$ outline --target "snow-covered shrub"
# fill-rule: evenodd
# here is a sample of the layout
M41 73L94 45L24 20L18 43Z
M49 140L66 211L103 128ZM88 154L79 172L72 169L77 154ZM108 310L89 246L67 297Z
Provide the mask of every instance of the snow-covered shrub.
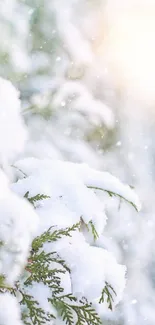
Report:
M21 324L20 313L25 324L39 324L51 322L56 323L61 319L68 324L101 324L101 319L108 309L112 310L121 299L125 284L125 267L118 264L113 256L104 248L99 246L97 240L102 237L107 218L104 203L98 195L98 191L105 191L109 194L119 196L132 204L135 208L139 210L139 202L133 191L114 177L107 173L94 170L84 164L78 164L56 160L45 159L41 160L34 158L25 158L16 162L10 167L17 181L10 185L4 173L0 171L0 299L1 303L0 310L0 323L3 325L11 323L16 324ZM7 81L1 79L0 97L1 111L0 119L2 144L1 148L2 166L4 161L8 164L10 156L15 155L20 151L21 147L18 141L22 142L25 134L25 127L19 113L19 107L20 103L14 87ZM3 128L5 124L9 126L12 120L13 132L7 135L7 142L5 143L7 129ZM12 111L8 99L12 100Z
M22 98L28 99L28 106L33 106L30 114L24 115L29 129L30 137L22 157L28 156L43 157L81 162L86 162L93 167L112 172L125 182L134 186L142 198L144 211L138 216L128 204L121 204L117 214L114 200L109 199L108 222L104 232L104 243L110 243L110 249L121 263L127 265L128 273L128 282L117 324L148 325L155 325L154 266L154 171L154 104L150 106L150 100L154 95L154 71L152 63L154 59L153 51L149 49L154 37L154 8L154 1L125 1L120 0L116 2L109 0L57 0L53 1L31 0L1 0L0 21L1 38L0 49L0 60L1 74L10 78L22 91ZM14 138L16 134L15 119L11 120L8 115L8 119L2 119L1 130L5 131L1 136L1 145L9 155L9 160L13 159L14 154L7 142L17 147L21 139L21 135ZM130 91L122 99L118 93L112 90L114 81L119 85L126 86L122 81L122 72L131 76L130 83ZM148 14L149 23L139 20L136 13L130 20L129 6L132 10L133 4L138 10L138 17L142 12ZM110 37L112 47L108 46L108 53L105 38L110 45L104 18L110 19ZM143 86L145 91L139 91L140 102L131 101L140 80L140 90ZM129 48L132 43L139 44L140 55L134 51L130 52ZM72 97L79 88L79 83L83 88L85 96ZM110 130L107 121L115 121L117 132ZM114 118L105 108L103 103L108 103L114 114ZM9 174L5 155L1 163ZM8 94L7 98L12 111L14 101ZM109 76L108 69L111 73L115 65L114 80ZM108 6L108 14L104 15L104 5ZM139 78L137 71L142 75L146 74L145 78ZM30 100L30 96L38 92L39 94ZM148 64L141 64L146 62L148 54L150 58ZM46 105L46 98L50 100L50 105ZM112 314L114 319L117 318L117 312ZM55 107L53 107L53 100L56 96ZM112 65L113 57L118 59ZM115 30L120 33L116 38ZM52 96L53 88L57 92ZM153 76L149 83L148 76ZM9 127L6 133L5 129L7 124ZM147 96L147 101L141 100ZM123 51L123 61L122 58L121 47ZM67 90L63 96L63 89ZM67 99L68 89L70 93ZM122 35L124 40L122 44Z
M102 237L106 221L106 215L104 205L96 191L105 191L112 195L121 197L133 204L135 208L139 209L139 202L133 191L114 177L107 173L95 171L84 164L76 164L68 162L48 160L49 159L40 160L32 158L26 158L15 163L18 181L11 185L11 190L21 197L25 197L33 206L39 218L39 224L37 232L37 237L33 239L27 265L24 272L11 290L20 300L22 316L26 324L38 324L47 323L51 321L55 324L61 319L68 324L101 324L101 319L108 309L112 310L121 299L125 283L125 267L118 264L113 256L106 250L98 245L97 240Z
M83 12L83 5L89 6L93 1L77 1L67 0L61 1L55 0L58 30L55 24L53 12L54 2L47 1L43 4L42 0L27 0L23 2L16 0L4 0L1 7L1 41L0 50L1 72L4 76L10 76L23 90L22 96L28 95L35 90L50 88L49 95L33 97L32 104L39 113L47 115L45 119L36 114L30 116L27 124L30 132L30 138L23 156L48 157L57 159L68 159L77 162L87 162L92 166L102 169L105 164L109 171L114 168L114 173L119 174L119 169L123 173L125 169L122 154L115 160L119 147L115 148L116 138L109 159L103 154L104 144L109 144L110 137L105 137L108 127L112 127L114 119L110 111L104 106L102 93L106 90L101 82L103 69L100 61L97 73L92 67L91 74L88 68L84 81L80 82L84 71L83 64L90 62L93 58L90 45L87 38L87 34L92 26L90 34L94 39L94 25L84 17L86 29L82 30L81 16L72 5L79 3L80 13ZM152 250L149 249L149 245L153 247L152 242L153 230L148 233L152 223L150 215L147 220L136 218L133 212L129 213L126 209L122 211L121 223L116 216L115 211L112 206L112 219L110 232L105 232L108 239L110 235L116 248L122 239L121 254L125 254L125 259L120 263L124 263L127 258L133 272L126 296L124 312L128 324L128 317L138 304L129 304L136 298L140 303L140 307L137 307L137 315L140 309L145 310L147 315L152 313L146 311L146 299L148 308L154 309L153 292L153 286L147 284L148 275L142 265L145 275L144 282L136 268L132 267L130 255L133 251L133 259L141 259L142 254L140 224L143 228L143 247L152 262ZM1 139L0 153L5 150L1 162L7 172L7 160L12 160L22 147L22 131L17 131L17 121L9 112L6 119L1 119ZM126 130L127 141L124 145L126 158L128 167L124 179L130 183L129 174L135 175L131 167L130 152L128 145L129 132L123 120L122 125ZM55 95L56 99L53 106L53 97L50 101L50 114L46 109L48 105L40 109L41 100L50 97L53 84L57 91ZM81 227L87 241L93 246L93 239L87 231L83 218ZM144 189L142 178L143 172L140 167L143 156L139 164L133 163L140 176L140 188ZM72 97L78 88L79 83L83 87L85 96ZM74 9L74 17L64 15L65 8ZM23 194L33 202L33 197L38 198L38 193L43 192L38 188L37 194L31 198L28 193L29 189ZM8 94L7 99L11 110L15 104ZM139 286L135 286L135 277L139 277ZM95 84L95 97L91 87L92 83ZM143 296L140 289L142 281L144 286ZM8 301L7 305L10 305L10 314L13 303ZM138 316L135 315L135 323L139 322ZM2 302L0 302L1 310L5 308ZM101 242L101 237L96 242L96 246ZM137 127L136 123L135 139L137 139ZM8 323L13 323L15 319L11 318ZM131 145L131 157L133 153L133 145ZM39 194L39 198L44 198L44 194ZM133 122L131 132L133 139ZM145 232L147 222L149 229ZM66 92L70 89L71 96ZM67 44L67 50L62 44ZM71 215L66 211L66 217ZM67 90L64 95L62 89ZM60 227L67 226L60 223ZM48 203L49 198L43 201ZM149 204L152 206L152 197ZM95 17L97 11L93 10ZM18 149L13 151L13 146ZM94 1L98 5L100 1ZM136 147L136 153L140 150ZM77 61L79 65L79 74L78 70ZM8 88L7 94L11 93ZM127 249L123 250L126 244ZM7 92L3 89L2 93ZM135 230L133 235L133 226ZM20 296L19 290L17 296ZM37 287L35 288L37 294Z

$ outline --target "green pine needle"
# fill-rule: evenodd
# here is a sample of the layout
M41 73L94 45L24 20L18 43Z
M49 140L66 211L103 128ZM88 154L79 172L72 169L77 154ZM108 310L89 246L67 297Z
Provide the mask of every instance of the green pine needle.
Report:
M113 295L113 294L116 295L116 292L115 291L109 283L105 282L106 285L105 286L102 291L101 297L99 301L100 305L102 302L103 304L105 300L105 298L108 304L108 307L111 311L112 309L112 304L114 300Z
M24 196L30 203L34 206L36 202L41 201L45 199L49 199L51 197L43 194L38 194L32 197L29 197L29 191L27 191Z

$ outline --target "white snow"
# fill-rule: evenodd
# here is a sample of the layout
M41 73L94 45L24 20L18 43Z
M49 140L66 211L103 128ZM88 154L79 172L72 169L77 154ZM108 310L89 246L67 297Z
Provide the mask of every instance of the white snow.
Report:
M9 324L16 325L21 325L23 324L21 320L20 309L17 301L14 297L7 293L3 294L1 292L0 297L0 324L3 325L11 325Z
M140 207L140 203L134 191L128 186L123 184L115 177L106 172L98 171L85 164L81 164L58 160L30 158L24 158L14 163L12 170L17 179L16 183L9 184L5 175L0 170L0 274L4 275L4 285L12 286L22 273L26 263L33 238L47 230L52 226L59 228L71 226L77 223L81 223L81 229L73 232L71 237L64 237L53 243L48 243L44 244L44 251L49 252L56 251L69 267L71 272L67 272L61 276L61 284L64 289L64 293L72 293L79 298L85 297L95 304L102 316L102 306L104 311L108 309L108 305L106 299L100 307L99 300L103 289L107 283L111 285L117 294L113 294L113 308L122 298L125 285L125 276L126 268L118 264L113 256L108 251L101 247L97 243L91 228L91 224L96 228L98 238L103 238L104 230L107 220L104 202L98 194L98 191L108 191L122 197L133 204L138 210ZM0 144L0 150L2 154L3 162L11 157L21 150L25 140L25 128L20 115L20 103L17 92L10 83L0 80L0 106L5 108L0 115L0 126L2 123L1 136L3 140L6 136L8 126L13 133L4 146ZM50 289L41 283L33 283L32 286L26 289L38 301L41 308L48 312L52 311L48 302L48 298L52 295ZM2 324L7 325L10 321L13 310L9 310L8 316L6 316L6 311L5 304L11 299L9 295L4 295L0 297L0 303L2 299L3 310L0 309L0 317L2 313ZM47 195L48 197L41 201L35 203L35 210L23 197L27 192L29 197L39 194ZM14 307L15 312L13 320L15 319L14 323L20 324L20 318L16 304L17 300L10 300L10 305ZM13 97L15 110L10 113L10 102L7 96L7 89ZM5 129L3 125L8 122ZM9 123L13 124L12 129ZM55 266L51 263L50 267ZM13 150L11 154L10 147Z
M28 255L31 242L34 235L37 227L37 216L31 205L22 198L20 198L12 192L11 192L7 186L7 180L4 174L0 170L0 243L1 241L0 250L0 274L3 274L5 277L5 282L9 285L13 285L15 280L17 279L21 272L26 262Z
M9 159L15 158L16 155L22 150L27 137L27 132L24 123L20 114L20 106L19 93L12 84L8 81L0 77L0 159L1 163L5 162Z
M100 299L101 292L105 285L105 281L112 285L117 294L117 296L114 295L114 306L121 300L123 291L125 286L125 267L117 264L115 258L107 251L99 247L90 246L86 241L82 233L77 232L73 234L72 238L64 238L55 243L52 248L57 250L60 255L66 261L68 265L71 270L71 280L73 293L79 298L85 296L91 301L95 301Z
M84 186L95 188L112 192L122 197L136 206L137 210L141 210L141 205L137 195L128 185L122 183L115 177L108 172L98 171L91 168L86 164L78 164L69 162L65 162L58 160L53 160L47 159L41 160L33 158L29 158L16 162L16 166L24 172L27 176L37 174L37 175L41 173L41 170L49 170L49 174L51 174L52 179L56 174L58 179L60 178L62 183L64 178L64 184L71 182L73 186L75 182L77 185L80 179L86 185ZM60 173L64 175L60 176Z
M96 187L116 193L122 196L127 200L132 201L134 205L139 203L136 194L127 185L123 185L118 179L107 173L94 170L83 164L76 164L68 162L58 161L47 159L42 160L29 158L24 159L16 162L17 173L21 178L15 183L10 188L22 197L28 190L30 197L39 194L43 194L51 197L40 202L36 203L36 211L39 217L40 222L38 230L38 234L40 234L51 226L56 226L59 228L70 226L82 220L87 224L92 221L98 233L99 237L102 236L107 219L104 208L104 202L97 196L96 191L87 187ZM48 243L44 245L45 252L57 251L62 258L66 261L71 271L68 279L68 272L62 278L62 284L66 283L65 288L65 293L70 293L70 287L74 293L78 298L85 296L91 301L98 305L102 290L107 282L113 287L116 292L116 297L113 293L114 302L113 307L121 300L125 284L125 267L118 264L113 256L103 248L94 246L94 240L88 242L88 238L86 234L82 231L74 231L71 238L65 237L52 244ZM108 307L105 301L104 306L104 311ZM23 178L24 173L27 177Z

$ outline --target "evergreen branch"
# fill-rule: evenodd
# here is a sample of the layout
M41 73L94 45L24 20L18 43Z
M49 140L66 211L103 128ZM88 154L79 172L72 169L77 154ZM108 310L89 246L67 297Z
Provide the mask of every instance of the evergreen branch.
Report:
M92 221L90 221L88 225L90 225L91 229L94 239L95 242L99 237L99 236L94 225Z
M20 304L26 307L26 309L22 314L22 318L25 324L28 325L41 325L51 321L51 319L55 318L55 316L51 314L46 313L39 305L39 304L32 296L27 294L23 292L21 292L22 296L22 302L21 300Z
M51 231L55 226L50 227L49 229L40 236L35 238L32 243L32 251L36 251L40 249L42 247L45 242L54 242L60 239L64 236L71 237L71 232L75 231L80 228L80 223L77 223L71 227L59 229L55 229L52 233Z
M57 240L62 238L63 236L72 237L72 236L71 232L76 231L78 228L79 230L80 224L81 223L76 223L78 224L74 224L73 226L62 229L56 229L52 234L51 240L49 241L57 241Z
M52 294L54 295L59 294L63 292L63 288L60 286L61 282L60 275L68 271L70 274L70 270L63 259L55 252L51 252L47 253L40 249L43 247L44 243L56 241L64 236L71 236L71 232L75 230L79 227L79 223L69 228L51 231L52 227L47 231L33 240L31 254L28 260L28 265L26 266L26 270L29 271L30 275L24 283L25 287L33 284L33 282L37 282L37 283L41 282L45 285L52 289ZM57 263L58 267L52 269L52 263Z
M98 325L102 324L101 320L94 308L93 308L91 304L83 304L85 305L78 307L80 306L72 306L72 308L75 312L77 317L77 320L76 325L82 325L86 324L91 325Z
M66 266L65 261L62 260L56 252L45 253L42 249L40 252L40 250L45 242L50 242L55 241L65 236L71 236L71 232L79 228L79 224L65 229L54 230L52 233L51 230L53 227L34 240L32 253L29 259L29 264L28 262L27 268L30 273L29 277L24 283L25 286L30 286L35 282L39 283L41 282L49 287L52 291L52 298L48 298L48 300L58 312L63 320L68 325L74 325L72 324L80 325L89 324L100 325L101 323L100 319L98 315L92 305L88 303L86 299L79 301L71 294L65 295L63 294L64 290L61 286L61 280L60 275L66 271L70 272L69 268ZM43 322L46 317L41 311L33 297L27 296L24 301L30 311L32 304L35 309L35 314L30 313L30 318L33 324L39 325L40 318L43 316ZM59 264L62 268L51 268L51 263L53 262ZM28 302L27 300L31 300Z
M29 286L33 284L34 282L41 283L41 282L45 285L46 285L52 290L52 294L59 294L63 292L63 288L61 286L61 282L60 275L65 273L67 271L65 270L70 271L68 267L66 266L64 261L61 259L59 257L55 252L48 253L46 254L43 250L41 253L37 253L30 258L27 267L28 272L29 271L30 275L26 280L24 283L25 286ZM62 267L55 268L51 268L51 263L53 262L58 264Z
M54 242L64 236L71 236L72 231L79 229L80 223L64 229L57 229L53 230L53 226L40 236L34 239L31 252L26 269L29 271L30 275L24 282L24 287L28 287L36 283L42 283L46 286L51 289L52 297L48 297L48 300L56 310L66 324L67 325L101 325L102 323L99 316L91 303L89 303L85 297L79 301L74 295L70 294L65 295L63 286L61 288L61 274L63 274L70 271L64 260L62 260L56 252L52 252L46 253L42 248L45 242ZM48 313L40 307L39 302L34 299L34 297L20 290L20 285L18 285L16 289L22 294L22 300L20 303L23 308L22 317L23 320L26 325L40 325L49 323L56 317L53 315ZM99 303L104 302L105 294L110 309L112 309L113 298L112 293L116 294L113 288L107 283L103 290ZM92 222L90 222L91 227L95 237L97 233ZM59 266L52 268L52 263L56 264ZM14 291L9 290L14 295Z
M103 304L105 300L105 296L106 296L106 300L108 304L108 307L111 311L112 309L112 304L114 300L113 297L112 292L115 296L116 294L116 293L112 286L106 282L104 283L106 284L102 291L101 297L99 301L100 305L102 302Z
M51 197L43 194L38 194L32 197L29 197L29 191L27 191L24 196L24 198L25 198L34 206L35 203L39 201L41 201L45 199L49 199Z
M43 251L42 251L39 253L37 252L30 257L29 261L29 265L30 265L29 269L31 269L31 267L37 264L36 268L38 265L39 264L45 264L50 265L51 262L53 262L61 265L66 271L70 272L70 270L67 266L64 260L60 258L60 256L55 252L46 253Z
M58 298L59 299L53 298L55 299L49 299L49 300L58 312L62 318L62 320L66 322L67 325L72 325L74 324L74 320L72 311L69 305L62 300Z
M94 242L95 241L99 238L99 236L95 227L92 220L87 224L83 221L82 216L80 219L80 224L81 230L83 226L86 227L87 231L90 231L90 227L91 229L92 234L94 238Z
M66 295L59 297L55 297L49 300L56 309L60 314L62 318L66 323L66 324L71 325L75 324L78 325L82 325L86 324L90 325L94 324L95 325L101 325L102 323L97 313L94 308L93 308L91 303L88 303L86 299L79 301L73 296L71 295L72 294L64 296ZM71 302L76 302L78 303L76 305ZM69 300L70 302L69 302L65 300Z
M112 191L106 190L102 188L98 187L91 186L87 186L87 188L95 190L105 191L103 192L109 193L107 194L111 197L116 196L114 197L119 197L119 198L124 200L135 208L135 209L138 213L138 209L136 205L137 204L135 204L131 201L128 200L124 197Z

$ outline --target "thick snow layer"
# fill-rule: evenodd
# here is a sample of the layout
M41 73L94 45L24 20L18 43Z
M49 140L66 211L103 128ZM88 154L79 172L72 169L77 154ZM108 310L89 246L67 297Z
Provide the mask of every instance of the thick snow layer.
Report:
M12 189L22 196L29 190L30 197L40 193L52 197L48 201L44 203L43 207L39 209L39 215L44 217L44 227L46 219L48 227L51 221L60 225L67 226L71 224L79 222L81 217L87 225L92 220L98 233L101 234L106 223L106 217L104 209L104 204L98 198L93 191L87 188L80 176L80 173L74 168L79 166L71 163L67 163L59 161L55 162L48 160L47 163L39 160L33 160L33 162L41 163L41 165L32 165L32 169L28 178L19 180L18 182L12 185ZM28 169L25 170L21 165L19 169L24 170L24 173L28 174ZM16 167L20 166L17 162ZM57 220L55 220L55 216L57 216ZM48 215L45 216L46 212L46 210Z
M137 206L140 206L136 195L128 186L123 184L110 174L93 170L86 165L60 161L53 161L49 159L42 160L29 158L15 162L17 173L20 178L16 183L12 184L11 188L17 195L24 196L27 191L30 198L38 194L43 194L51 197L35 203L36 211L39 217L39 221L38 235L53 226L60 228L70 226L82 220L86 224L92 221L99 236L102 236L107 219L104 208L104 204L96 193L96 188L113 192L123 197ZM72 237L65 237L52 244L48 243L44 245L45 252L57 251L60 256L65 260L71 271L62 276L61 280L66 294L71 292L79 298L85 296L100 308L98 304L103 289L106 283L110 284L116 292L113 296L113 307L121 300L125 284L125 267L118 264L113 256L103 248L94 246L94 238L91 242L93 246L87 241L87 237L81 227L81 232L75 230L72 234ZM44 291L43 297L47 300L47 292ZM107 304L105 300L104 307L107 310ZM41 286L36 289L41 291ZM31 291L35 293L33 286ZM88 228L91 234L91 227Z
M7 284L12 285L17 279L26 263L26 259L28 255L31 242L36 230L38 218L34 210L28 202L22 198L19 198L16 194L11 192L7 186L7 181L4 176L2 172L0 174L0 239L0 274L3 274L5 276L5 280Z
M27 132L23 121L20 114L20 106L19 93L12 84L8 81L0 78L0 159L1 163L5 163L7 159L11 159L15 157L22 149L27 137Z
M36 225L37 217L32 207L23 199L19 198L14 194L10 193L7 197L1 200L0 201L0 225L1 223L0 232L0 241L2 242L2 246L0 248L0 274L4 274L8 284L12 285L14 281L18 278L26 262L26 258L28 257L29 250L33 235L36 229Z
M48 298L51 297L51 293L52 295L50 288L46 286L42 283L34 283L33 286L28 286L30 287L25 288L25 292L28 294L33 296L36 301L38 301L38 302L40 306L45 312L49 313L53 313L51 304L48 302Z
M0 294L0 324L3 325L11 325L9 324L16 325L23 325L23 324L20 318L20 309L17 301L14 297L7 293Z
M53 245L52 243L52 248L57 251L60 255L67 263L71 271L71 281L73 293L78 297L81 298L85 296L92 301L99 299L101 295L101 292L104 287L106 282L110 283L114 289L117 293L117 296L114 296L114 305L121 300L123 291L125 286L125 267L121 265L118 265L114 257L107 251L99 247L91 246L85 241L83 234L77 232L74 233L72 238L63 238ZM51 248L49 247L47 250Z
M111 173L98 171L91 168L86 164L78 164L69 162L65 162L57 160L53 160L47 159L41 160L33 158L26 158L28 159L21 160L16 162L16 167L21 170L28 176L36 174L37 175L41 173L41 170L49 171L49 175L53 178L56 174L58 179L61 178L63 184L71 182L73 185L78 184L80 179L86 186L91 188L103 190L111 192L122 197L126 200L130 202L140 211L141 205L138 198L136 194L129 186L122 183L115 177L110 174Z

